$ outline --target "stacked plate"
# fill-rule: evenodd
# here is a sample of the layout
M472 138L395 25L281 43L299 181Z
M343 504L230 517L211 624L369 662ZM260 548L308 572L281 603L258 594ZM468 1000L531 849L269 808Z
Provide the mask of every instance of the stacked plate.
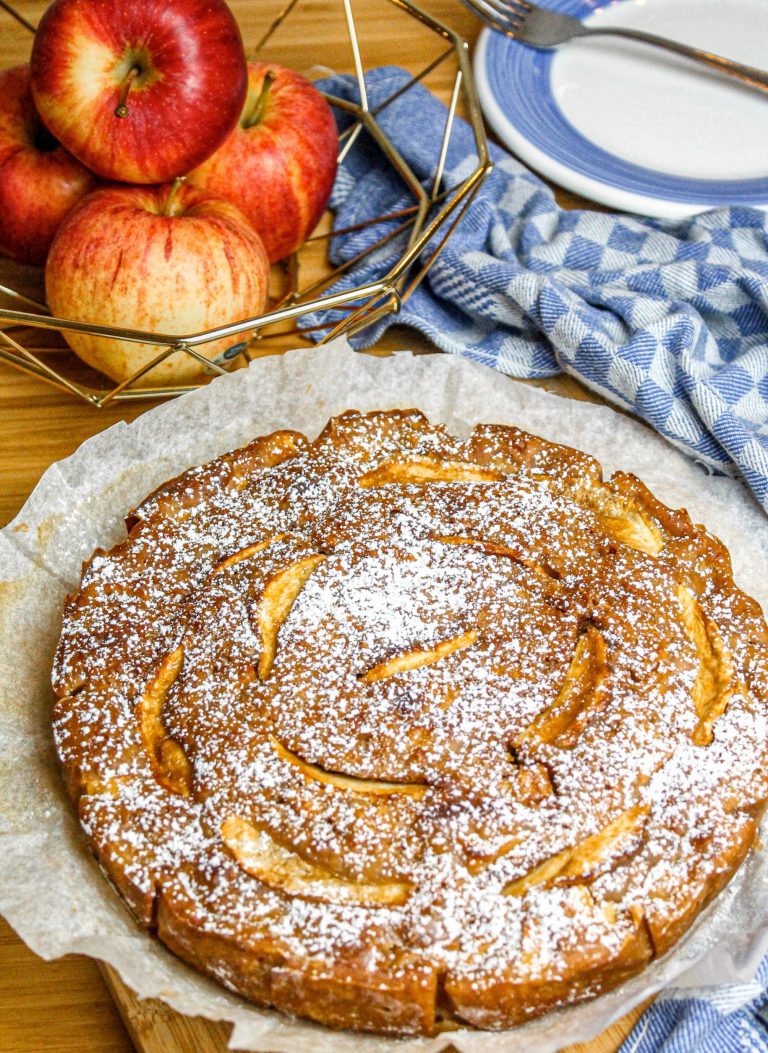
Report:
M475 57L476 78L482 106L496 134L522 161L562 186L614 208L663 218L678 218L723 205L768 206L768 94L680 57L642 43L606 36L575 40L549 51L537 50L485 29L480 38ZM768 68L768 0L545 0L545 6L576 16L590 26L619 25L655 33L761 68Z

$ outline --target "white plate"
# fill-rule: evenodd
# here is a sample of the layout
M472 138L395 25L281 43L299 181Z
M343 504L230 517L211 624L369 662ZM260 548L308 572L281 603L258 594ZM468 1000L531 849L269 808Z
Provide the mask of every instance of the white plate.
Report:
M655 47L610 37L574 40L551 51L534 49L486 29L480 36L474 61L480 101L493 130L522 160L562 186L615 208L663 218L678 218L723 205L768 207L768 95ZM588 25L609 24L644 29L762 68L768 68L768 0L549 0L546 6L578 17Z

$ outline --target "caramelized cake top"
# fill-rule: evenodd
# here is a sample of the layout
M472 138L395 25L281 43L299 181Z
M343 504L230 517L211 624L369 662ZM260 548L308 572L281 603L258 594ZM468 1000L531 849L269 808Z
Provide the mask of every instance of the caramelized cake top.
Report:
M412 410L335 417L314 443L294 431L275 433L179 477L156 491L128 518L128 539L87 563L80 591L68 600L54 672L54 732L65 775L92 849L136 916L181 956L255 1001L337 1026L396 1033L427 1033L460 1025L497 1029L608 989L669 949L732 874L751 846L767 795L768 631L757 604L734 587L726 548L682 512L666 509L635 477L619 474L606 484L593 458L508 427L483 425L462 442Z

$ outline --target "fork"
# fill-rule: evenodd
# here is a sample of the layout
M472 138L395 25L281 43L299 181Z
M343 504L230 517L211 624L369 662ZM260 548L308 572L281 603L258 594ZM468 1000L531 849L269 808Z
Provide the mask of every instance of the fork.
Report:
M577 18L540 7L526 0L461 0L466 7L493 28L516 40L537 48L549 49L574 38L597 35L608 35L628 38L662 48L684 56L736 78L745 84L768 92L768 72L739 63L724 57L653 34L616 26L584 26Z

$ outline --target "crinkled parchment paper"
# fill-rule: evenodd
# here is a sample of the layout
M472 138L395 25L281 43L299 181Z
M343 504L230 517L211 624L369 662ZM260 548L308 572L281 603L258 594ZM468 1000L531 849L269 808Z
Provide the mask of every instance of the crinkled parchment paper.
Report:
M118 424L85 443L74 455L50 467L15 522L0 535L0 910L34 951L47 958L78 951L110 963L139 995L158 997L182 1012L234 1022L233 1048L291 1053L437 1053L451 1043L463 1053L548 1053L568 1042L589 1039L647 996L671 984L739 983L750 980L768 944L768 852L756 852L676 951L615 992L508 1033L457 1032L432 1039L389 1040L335 1032L252 1007L178 961L135 924L90 855L59 781L49 727L51 659L58 636L63 595L78 585L82 562L96 546L109 546L123 537L122 515L154 487L188 467L278 428L297 428L314 437L332 414L345 410L415 406L462 436L478 421L509 423L596 454L608 472L620 467L635 472L668 504L684 506L731 547L737 582L768 608L768 521L742 485L731 479L713 478L643 426L604 407L562 399L514 382L491 370L454 357L398 355L384 359L357 355L344 342L261 360L194 393L148 411L132 425ZM733 1005L749 998L750 986L733 989Z

